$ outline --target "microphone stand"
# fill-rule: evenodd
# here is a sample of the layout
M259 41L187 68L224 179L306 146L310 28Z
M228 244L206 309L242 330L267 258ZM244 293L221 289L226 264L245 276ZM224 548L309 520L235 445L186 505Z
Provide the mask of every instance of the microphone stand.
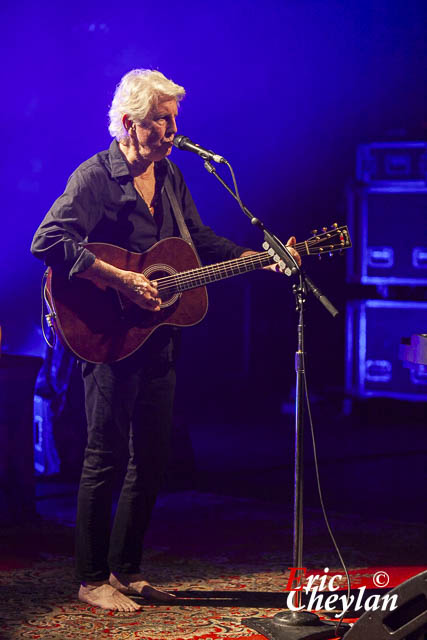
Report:
M209 161L205 160L204 165L208 172L214 175L223 186L236 200L253 225L259 228L264 234L264 247L279 265L287 276L298 275L300 283L292 285L296 301L296 310L299 315L297 331L297 350L295 356L296 388L295 413L295 449L293 535L293 568L303 568L303 447L304 425L304 395L306 386L305 373L304 329L304 304L309 289L334 318L339 312L299 266L287 247L274 235L267 230L262 222L251 213L243 204L240 199L217 173L215 169ZM340 624L341 630L336 630L337 623L333 621L322 621L317 614L301 610L299 611L283 611L270 618L261 618L255 617L243 619L242 623L260 633L271 640L312 640L329 639L343 636L350 626ZM295 607L301 607L301 597L302 593L299 589L295 594Z

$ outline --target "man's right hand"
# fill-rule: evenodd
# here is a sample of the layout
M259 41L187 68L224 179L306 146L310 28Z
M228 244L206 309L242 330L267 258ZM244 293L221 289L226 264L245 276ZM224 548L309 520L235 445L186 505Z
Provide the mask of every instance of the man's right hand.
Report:
M86 270L77 274L80 277L112 287L129 298L133 302L145 310L155 311L159 311L161 303L155 281L148 280L143 274L131 271L120 269L101 260L97 257L93 264Z
M143 274L131 271L123 271L123 285L120 289L130 300L142 308L147 310L156 311L160 311L161 300L156 287L157 282L148 280Z

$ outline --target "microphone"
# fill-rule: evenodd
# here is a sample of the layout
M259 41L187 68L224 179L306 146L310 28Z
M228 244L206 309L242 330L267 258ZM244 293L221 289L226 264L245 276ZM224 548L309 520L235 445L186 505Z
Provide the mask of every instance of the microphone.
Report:
M187 137L182 135L176 135L173 141L173 145L179 149L189 151L197 154L205 160L212 161L219 163L226 163L226 160L221 156L209 150L208 150L193 142Z

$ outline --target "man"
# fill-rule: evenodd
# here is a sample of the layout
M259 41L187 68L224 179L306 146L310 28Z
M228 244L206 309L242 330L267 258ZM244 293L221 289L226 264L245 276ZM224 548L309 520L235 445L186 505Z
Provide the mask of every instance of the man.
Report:
M124 76L116 90L110 111L110 133L115 137L108 151L100 152L85 162L71 175L64 192L55 202L36 232L32 245L32 253L67 278L83 278L115 289L141 308L155 312L160 310L161 301L155 282L148 280L143 274L121 269L99 259L84 246L84 242L107 242L138 253L145 251L162 238L180 235L173 206L167 194L166 184L172 187L195 246L203 262L222 261L253 253L216 234L202 223L179 169L167 160L177 130L176 121L179 103L185 94L185 90L157 71L133 70ZM128 596L137 594L160 601L170 600L172 596L148 584L140 572L143 539L160 485L167 457L175 383L175 356L178 329L164 326L157 330L141 348L124 360L110 364L82 363L88 433L79 491L76 530L76 570L80 582L79 599L92 605L111 610L134 611L140 607ZM128 464L111 530L112 487L117 451L123 444L128 448Z

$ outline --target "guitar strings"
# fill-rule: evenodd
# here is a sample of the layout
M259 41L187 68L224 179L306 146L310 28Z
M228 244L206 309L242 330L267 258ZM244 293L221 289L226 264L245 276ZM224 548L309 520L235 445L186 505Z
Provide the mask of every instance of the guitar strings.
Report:
M249 270L253 270L253 266L266 266L272 263L273 259L267 252L263 252L212 265L201 267L161 278L157 280L157 290L164 292L170 289L174 291L182 291L197 286L201 286L210 282L242 273ZM308 240L303 243L297 243L294 247L300 254L305 255L309 253L309 247L318 245L320 236ZM346 245L343 237L339 236L341 241L338 247L335 243L323 248L326 252L335 250ZM330 241L334 234L326 234L326 238Z
M200 267L170 276L166 276L157 280L157 289L163 291L170 288L176 288L178 291L182 286L182 290L188 289L194 284L200 286L216 279L235 275L251 270L253 266L266 266L274 260L266 253L240 258L215 265L208 265L204 267Z

